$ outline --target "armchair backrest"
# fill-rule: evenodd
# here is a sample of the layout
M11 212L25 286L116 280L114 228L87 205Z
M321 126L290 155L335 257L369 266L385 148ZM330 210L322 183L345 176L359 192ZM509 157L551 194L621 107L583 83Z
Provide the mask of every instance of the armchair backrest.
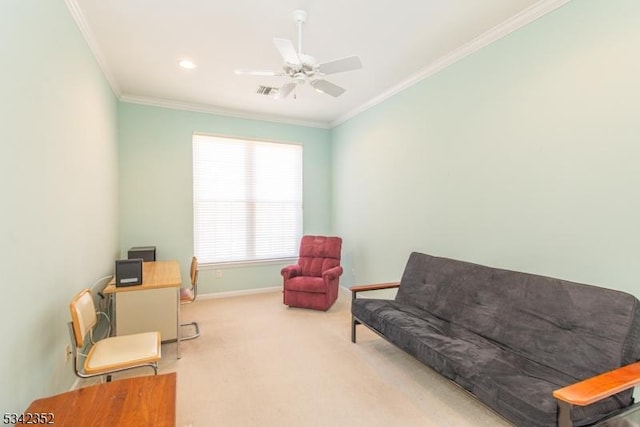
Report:
M313 236L302 236L298 264L301 268L301 272L303 276L311 276L320 277L324 271L340 265L342 239L339 237Z

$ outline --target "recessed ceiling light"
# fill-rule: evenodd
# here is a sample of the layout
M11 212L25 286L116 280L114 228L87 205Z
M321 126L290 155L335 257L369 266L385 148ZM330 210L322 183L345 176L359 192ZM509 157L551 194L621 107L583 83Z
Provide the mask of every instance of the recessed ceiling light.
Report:
M196 68L196 64L189 60L185 59L182 60L178 62L179 66L186 69L192 69Z

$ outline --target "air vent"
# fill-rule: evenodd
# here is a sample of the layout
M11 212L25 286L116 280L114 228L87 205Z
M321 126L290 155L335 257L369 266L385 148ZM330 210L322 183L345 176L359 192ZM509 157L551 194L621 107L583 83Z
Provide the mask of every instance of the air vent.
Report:
M279 90L278 88L272 87L262 86L262 85L257 89L257 93L262 95L269 96L273 96L277 94Z

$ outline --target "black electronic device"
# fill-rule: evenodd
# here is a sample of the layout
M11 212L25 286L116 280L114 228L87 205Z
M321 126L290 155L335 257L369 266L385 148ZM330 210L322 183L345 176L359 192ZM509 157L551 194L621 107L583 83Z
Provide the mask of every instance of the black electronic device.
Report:
M133 259L142 258L144 262L156 261L156 246L146 246L144 247L133 247L129 249L128 254L128 259Z
M118 287L141 285L143 281L143 274L142 267L143 259L137 258L138 259L116 260L115 263L115 286Z

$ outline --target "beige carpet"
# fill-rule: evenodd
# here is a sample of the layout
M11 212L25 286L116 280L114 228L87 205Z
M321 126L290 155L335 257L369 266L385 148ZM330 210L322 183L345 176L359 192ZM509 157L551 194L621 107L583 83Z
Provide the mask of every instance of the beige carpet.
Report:
M247 296L218 299L201 299L182 308L183 321L197 320L200 326L201 338L182 342L182 359L175 361L175 343L164 345L160 373L178 371L177 426L497 426L511 426L506 421L428 368L362 326L358 326L358 344L350 342L350 295L342 293L337 303L327 312L288 308L282 304L280 291Z

